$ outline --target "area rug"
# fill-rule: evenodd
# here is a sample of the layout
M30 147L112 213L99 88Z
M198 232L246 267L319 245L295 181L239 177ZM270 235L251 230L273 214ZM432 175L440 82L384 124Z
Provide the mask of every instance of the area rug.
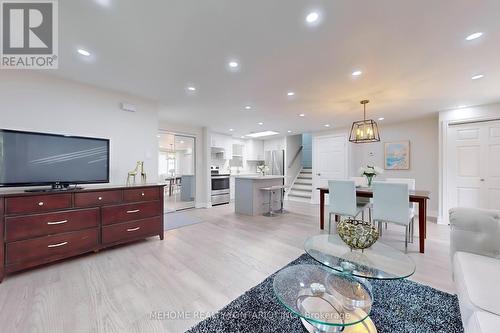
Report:
M379 333L425 333L462 333L463 329L459 309L458 300L456 296L407 280L383 281L377 281L371 280L374 297L374 302L370 316L376 326ZM250 332L254 333L261 332L273 332L302 333L306 332L299 318L289 313L278 301L274 295L272 286L274 274L233 301L216 314L201 322L186 332L191 333ZM288 266L300 264L319 264L307 254L303 255L292 262Z

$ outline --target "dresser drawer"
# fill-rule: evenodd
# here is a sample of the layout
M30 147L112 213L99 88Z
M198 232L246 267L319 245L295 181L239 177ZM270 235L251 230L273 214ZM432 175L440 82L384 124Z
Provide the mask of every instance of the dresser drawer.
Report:
M133 202L150 201L159 200L160 196L159 187L153 188L131 189L124 190L123 193L124 202Z
M97 227L99 222L99 208L89 209L32 215L25 216L9 217L5 219L6 229L6 241L9 242L38 237L79 230L90 228Z
M75 193L75 207L91 207L100 206L108 204L120 203L122 200L122 191L101 191L98 192Z
M102 244L111 244L124 242L132 240L144 238L161 234L163 231L161 225L161 216L151 218L106 226L102 228Z
M98 228L61 234L10 243L6 244L6 264L32 263L34 265L40 264L91 251L96 249L98 245Z
M52 195L38 195L32 196L18 197L6 198L6 214L17 214L30 213L43 212L62 209L70 208L72 204L72 194L54 194Z
M148 202L131 204L113 206L103 207L101 212L102 216L102 224L105 225L136 220L161 215L163 212L163 203L159 201Z

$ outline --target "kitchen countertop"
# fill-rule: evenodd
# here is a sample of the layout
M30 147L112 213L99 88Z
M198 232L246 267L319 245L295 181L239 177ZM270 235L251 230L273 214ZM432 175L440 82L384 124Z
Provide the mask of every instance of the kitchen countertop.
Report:
M279 175L268 175L264 176L256 175L236 175L235 178L244 179L259 180L278 179L283 179L286 177Z

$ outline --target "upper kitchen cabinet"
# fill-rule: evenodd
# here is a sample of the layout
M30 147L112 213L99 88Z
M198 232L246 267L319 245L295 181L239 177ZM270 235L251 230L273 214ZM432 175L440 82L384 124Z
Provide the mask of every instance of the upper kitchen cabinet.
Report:
M216 133L211 133L210 144L211 148L215 148L217 149L212 149L212 151L216 150L218 153L222 153L223 154L225 159L229 158L230 159L232 155L232 150L233 140L231 136L224 135Z
M247 140L245 146L245 156L247 161L263 161L264 159L264 142L261 140Z

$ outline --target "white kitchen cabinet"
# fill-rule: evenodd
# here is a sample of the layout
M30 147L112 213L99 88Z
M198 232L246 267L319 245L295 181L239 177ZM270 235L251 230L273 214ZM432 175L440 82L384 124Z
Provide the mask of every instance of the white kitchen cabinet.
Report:
M247 161L251 161L264 160L264 142L261 140L249 140L246 142L245 149L245 158Z
M232 156L232 148L233 140L231 136L219 134L217 133L211 133L211 138L210 143L212 148L216 148L223 149L224 151L224 155L226 159L230 159Z

